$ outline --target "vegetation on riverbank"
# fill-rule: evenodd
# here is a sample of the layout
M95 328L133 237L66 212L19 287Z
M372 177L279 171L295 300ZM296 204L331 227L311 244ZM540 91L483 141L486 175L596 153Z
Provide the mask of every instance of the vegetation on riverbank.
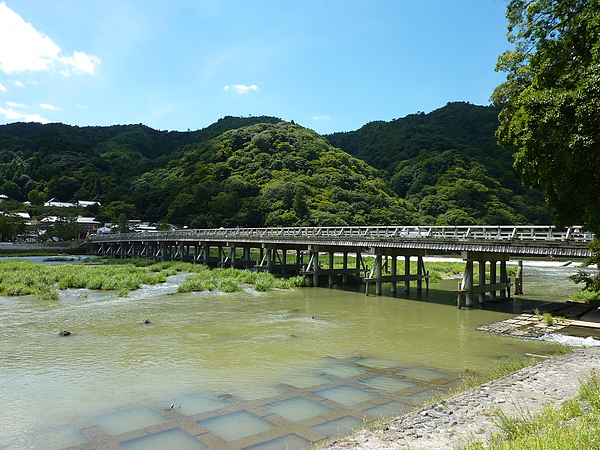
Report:
M155 262L143 259L134 260L111 260L104 264L65 264L53 266L33 263L23 260L0 261L0 295L7 296L33 295L42 300L56 300L60 297L58 291L71 288L78 289L103 290L116 291L117 296L127 296L130 292L138 289L144 285L152 285L165 282L167 277L179 273L192 273L178 288L178 292L187 292L209 290L219 290L223 292L233 292L242 290L245 285L252 285L256 291L266 291L272 288L285 289L301 286L303 282L303 277L278 278L271 274L232 269L211 269L205 266L179 262Z
M179 273L187 273L191 275L178 287L177 292L211 291L234 292L242 290L249 284L257 291L267 291L272 288L285 289L303 286L306 280L300 276L279 277L269 273L235 269L211 269L206 266L191 263L172 261L157 262L141 258L121 260L91 257L80 260L83 264L64 264L55 266L31 263L20 259L0 261L0 296L36 295L40 299L59 299L58 291L73 288L116 291L118 296L127 296L131 291L139 289L143 285L150 285L165 282L167 277ZM452 261L429 263L431 281L439 281L445 278L458 276L464 269L464 263ZM70 261L68 256L46 258L49 261ZM398 261L398 274L404 271L404 262ZM335 265L341 267L341 258L336 257ZM416 273L416 262L411 267L411 273ZM354 261L348 261L351 268Z
M490 443L485 445L479 441L467 444L460 450L478 450L482 449L497 450L574 449L586 449L599 448L600 442L600 378L594 370L589 378L582 382L578 395L574 398L565 400L558 408L550 407L545 408L542 412L532 417L525 415L516 418L508 417L500 411L496 413L496 420L502 431L500 435L493 437Z
M230 269L209 269L201 271L189 277L178 287L177 292L208 291L218 290L224 292L234 292L243 290L245 284L252 285L256 291L267 291L272 288L287 289L295 287L301 287L304 283L304 278L300 276L285 278L277 278L273 274L266 272L255 272L244 270Z
M499 360L497 364L485 370L477 371L473 369L466 369L462 377L463 383L462 390L472 389L490 381L495 380L529 366L539 362L539 358L533 355L513 355ZM552 349L551 356L555 357L570 353L572 348L565 345L557 344Z
M104 266L73 265L67 264L54 266L37 264L22 260L0 261L0 294L5 296L36 295L39 299L50 300L55 300L59 298L58 290L73 288L82 288L94 290L112 290L117 291L118 295L125 296L131 291L138 289L144 284L151 285L165 281L169 272L163 271L153 273L130 264L119 266L108 265Z

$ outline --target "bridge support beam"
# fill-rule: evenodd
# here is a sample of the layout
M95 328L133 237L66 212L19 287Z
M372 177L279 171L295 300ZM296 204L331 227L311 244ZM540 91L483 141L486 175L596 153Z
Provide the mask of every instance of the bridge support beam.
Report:
M366 271L362 257L362 253L366 250L362 247L346 247L315 245L308 245L309 262L303 268L300 273L306 277L312 276L313 286L318 286L320 282L321 277L327 276L327 283L330 287L334 285L336 276L341 276L343 285L348 282L348 275L354 275L358 280ZM335 268L335 254L342 253L342 268ZM349 267L348 254L355 254L355 268ZM328 260L325 268L322 262L326 256Z
M382 295L382 283L390 283L390 290L392 294L396 294L397 282L404 281L406 293L410 291L410 281L417 281L417 290L421 291L423 287L423 279L426 283L426 289L429 290L429 275L425 268L423 257L426 255L426 250L420 249L374 248L375 255L374 264L369 276L364 278L365 286L365 293L369 295L369 287L371 283L375 283L375 291L376 295ZM404 257L404 274L400 276L397 272L397 257ZM417 257L417 274L411 274L411 257ZM390 274L385 276L384 272Z
M474 298L477 296L479 303L485 303L486 293L489 293L490 300L496 300L498 290L502 299L510 296L510 284L508 280L506 269L506 263L510 258L509 253L478 252L468 251L462 253L462 258L466 261L466 265L463 279L455 293L457 294L457 305L460 309L464 301L464 305L470 307L474 306ZM478 285L474 285L474 262L479 263L479 270ZM486 263L490 261L489 283L487 283ZM500 262L500 283L497 282L497 263Z
M307 247L305 246L286 244L262 244L260 248L260 261L253 267L259 270L264 270L270 272L278 272L293 273L297 274L302 269L302 251ZM296 255L291 262L288 253L290 252L295 252ZM248 257L250 252L248 248Z

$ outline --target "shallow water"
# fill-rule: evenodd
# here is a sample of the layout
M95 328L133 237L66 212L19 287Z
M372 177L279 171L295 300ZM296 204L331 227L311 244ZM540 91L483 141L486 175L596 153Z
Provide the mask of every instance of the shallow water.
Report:
M235 293L173 294L185 275L172 276L165 284L140 289L124 299L111 293L70 290L61 292L59 301L42 301L30 296L15 298L0 297L0 332L4 336L0 352L0 444L2 448L55 448L87 442L79 430L98 425L113 436L166 421L160 410L176 403L182 415L198 415L231 405L230 396L238 402L273 398L261 406L293 423L324 414L336 405L368 404L374 408L379 407L368 395L406 391L437 378L449 379L468 368L481 368L506 355L549 351L554 343L497 336L476 331L478 326L500 320L543 301L563 301L575 287L565 279L577 268L542 264L525 268L525 295L514 301L500 302L480 308L458 310L454 305L455 280L434 284L428 295L412 292L402 297L378 296L338 289L312 288L258 293L251 290ZM239 434L267 431L272 423L260 417L216 415L198 422L224 441L240 439ZM331 436L328 426L344 431L354 417L342 421L315 422L313 432ZM302 397L280 397L283 387L311 391ZM55 444L49 441L50 429L55 430L65 428ZM388 413L399 413L403 408L390 402ZM60 329L68 329L74 334L68 337L57 337ZM333 380L352 379L354 384L333 384ZM168 439L189 439L173 431ZM388 415L382 405L373 416ZM219 433L234 433L235 437L219 437ZM325 401L308 401L315 395ZM167 437L156 435L156 443ZM142 324L147 317L152 323ZM298 449L307 442L299 441Z

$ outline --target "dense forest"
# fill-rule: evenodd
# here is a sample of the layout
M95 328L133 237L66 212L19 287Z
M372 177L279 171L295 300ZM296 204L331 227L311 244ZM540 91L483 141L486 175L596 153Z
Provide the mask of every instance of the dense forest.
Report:
M204 129L190 132L158 131L140 124L103 127L80 127L57 124L14 123L0 126L0 192L11 199L0 204L3 210L24 210L38 218L58 212L42 206L45 200L55 198L62 201L91 200L102 204L85 212L107 222L116 222L120 216L152 222L164 221L188 227L245 226L435 224L546 224L552 221L541 191L524 188L513 166L513 149L498 146L493 135L497 125L498 109L461 103L451 103L428 114L419 113L389 122L372 122L355 131L322 136L310 129L272 117L226 117Z

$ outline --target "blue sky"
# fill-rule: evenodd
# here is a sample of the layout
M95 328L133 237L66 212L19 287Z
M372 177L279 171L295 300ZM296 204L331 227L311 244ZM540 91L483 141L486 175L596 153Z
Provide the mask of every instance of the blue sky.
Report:
M270 115L293 121L323 134L354 130L371 121L396 119L419 111L429 112L455 100L487 105L494 87L503 81L504 75L493 71L498 54L509 48L506 38L506 0L104 0L0 0L0 124L21 121L58 122L79 126L142 123L160 130L195 130L204 128L225 116Z

